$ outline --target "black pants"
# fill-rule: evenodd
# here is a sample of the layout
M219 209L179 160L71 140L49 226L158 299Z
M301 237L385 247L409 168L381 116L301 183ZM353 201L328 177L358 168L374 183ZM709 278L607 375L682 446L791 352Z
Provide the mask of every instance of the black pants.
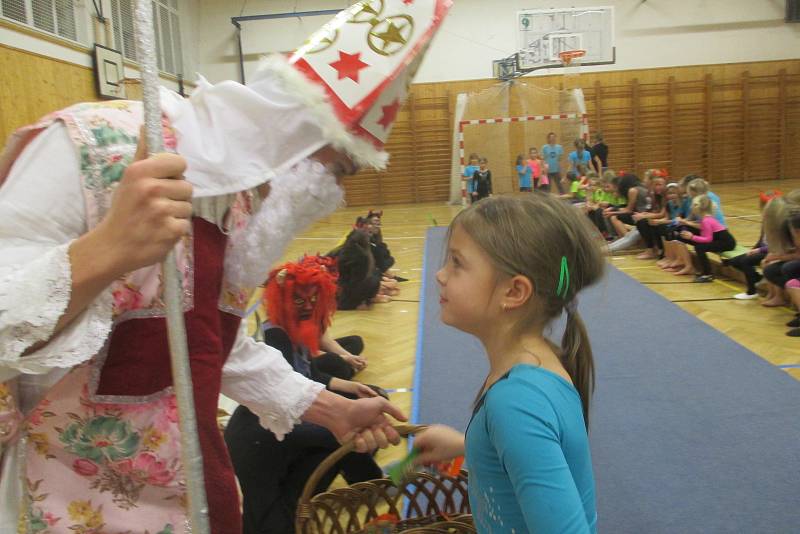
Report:
M258 417L241 405L231 417L224 436L243 495L243 534L289 534L294 532L295 510L304 485L314 470L328 455L340 446L328 429L309 423L302 423L294 428L282 441L278 441L274 434L260 425ZM368 453L350 453L323 477L315 489L315 494L324 491L340 471L349 484L383 477L380 467Z
M781 288L783 288L788 281L792 279L800 278L800 260L794 260L786 262L779 262L773 263L764 268L764 276L768 281Z
M660 227L649 224L648 219L642 219L636 222L636 227L644 241L647 248L661 250L662 248Z
M355 373L353 367L337 354L333 353L326 353L312 359L312 364L321 371L329 375L345 380L351 380ZM361 336L349 336L336 339L336 342L349 353L355 355L360 355L364 349L364 344Z
M733 250L736 246L736 242L732 235L726 230L721 230L717 232L714 232L712 241L709 243L693 243L697 257L700 263L702 275L711 275L711 267L710 262L707 256L708 251L718 253Z
M564 187L561 180L561 175L560 171L555 173L548 173L549 186L551 187L555 183L557 189L560 194L564 194ZM548 187L548 191L550 190Z
M726 264L740 271L745 275L747 288L747 294L752 295L756 293L755 284L763 277L757 272L756 267L760 265L767 254L757 253L753 255L743 254L735 257L727 261Z
M636 221L634 221L632 213L624 213L620 214L616 214L617 219L623 223L627 225L635 226L636 225Z
M599 208L597 209L587 211L587 215L594 225L602 232L607 232L608 230L605 217L603 215L603 210Z

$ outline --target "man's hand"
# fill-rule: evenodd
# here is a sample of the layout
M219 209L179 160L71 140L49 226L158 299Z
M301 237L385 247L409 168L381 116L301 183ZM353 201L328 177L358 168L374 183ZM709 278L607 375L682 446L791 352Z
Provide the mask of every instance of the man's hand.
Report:
M145 153L144 145L140 138L136 160L128 166L113 196L111 206L106 216L96 228L96 235L104 246L103 256L122 274L162 261L182 237L189 234L191 228L192 204L192 185L182 178L187 164L181 156L165 153L141 160Z
M340 442L355 440L355 448L357 452L366 452L381 448L386 448L390 444L396 444L400 442L400 436L394 429L386 415L390 415L399 421L407 421L406 416L396 407L380 396L367 399L361 399L349 402L348 406L335 423L329 428Z
M679 235L684 239L689 240L691 240L693 236L694 235L690 232L685 230L683 231L681 231Z

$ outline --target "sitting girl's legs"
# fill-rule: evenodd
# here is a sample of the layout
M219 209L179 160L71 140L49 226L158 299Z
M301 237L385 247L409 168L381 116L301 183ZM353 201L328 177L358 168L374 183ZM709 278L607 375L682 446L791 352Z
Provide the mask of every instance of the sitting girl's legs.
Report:
M746 290L746 295L756 295L756 289L755 285L759 282L762 277L756 270L756 266L760 265L766 255L761 253L754 254L743 254L735 257L728 261L727 264L743 273L745 276L747 289Z
M768 307L776 307L785 306L787 302L783 289L789 279L784 277L782 270L784 262L774 262L767 265L763 268L764 277L769 281L772 295L765 300L761 305Z
M678 263L676 267L680 267L674 274L678 276L685 275L689 275L694 273L691 255L686 244L676 241L675 243L678 260Z

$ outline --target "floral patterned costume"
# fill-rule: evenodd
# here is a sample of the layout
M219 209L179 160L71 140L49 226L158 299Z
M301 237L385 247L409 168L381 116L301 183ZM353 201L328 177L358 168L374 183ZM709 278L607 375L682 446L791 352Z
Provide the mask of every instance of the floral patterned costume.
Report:
M0 217L21 204L19 188L36 189L54 179L35 169L46 151L67 152L66 143L73 145L76 167L60 173L80 183L56 199L60 208L35 212L47 244L35 243L39 235L12 238L15 228L0 228L0 243L27 261L0 264L0 415L0 454L0 532L44 532L137 532L153 534L188 532L185 486L169 358L159 264L127 274L102 293L81 316L51 339L52 329L68 303L71 276L67 252L70 240L95 227L109 208L112 193L134 155L141 116L140 104L129 101L107 104L79 104L48 117L35 126L21 130L0 164L0 171L10 177L0 190ZM251 291L231 279L243 279L241 270L266 273L271 261L298 226L294 219L310 221L336 207L336 184L282 183L276 176L270 196L263 204L251 190L196 203L191 233L176 249L184 281L184 304L198 424L212 529L216 533L240 531L239 501L231 465L215 420L219 392L256 409L263 424L280 436L289 431L322 388L292 372L279 353L244 336L240 322ZM253 265L226 265L226 257L246 257L235 250L253 234L271 233L276 247L269 259ZM283 224L269 215L280 204ZM34 215L21 212L15 222L21 224ZM38 342L50 340L42 349L31 350Z

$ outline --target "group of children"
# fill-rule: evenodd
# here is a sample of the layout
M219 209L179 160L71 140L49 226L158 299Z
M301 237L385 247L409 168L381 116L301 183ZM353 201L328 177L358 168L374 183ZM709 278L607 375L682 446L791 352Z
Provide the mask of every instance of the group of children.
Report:
M517 157L515 167L518 177L518 190L522 192L541 191L550 192L553 185L563 197L581 201L585 198L584 192L589 169L596 174L605 170L609 151L601 133L595 134L595 145L589 148L585 141L579 138L574 141L575 150L567 154L568 170L565 175L562 171L564 153L562 145L558 144L556 134L551 132L541 150L531 146L527 158L522 153ZM465 166L463 175L468 201L472 203L492 195L492 176L488 166L488 159L472 152L469 157L469 164Z
M441 321L477 337L485 347L491 369L477 397L466 433L435 424L415 437L416 463L431 464L465 454L470 471L469 496L477 531L597 532L597 515L587 431L593 385L593 357L587 333L577 309L577 293L601 279L605 263L597 238L598 230L615 242L632 236L643 239L648 250L637 257L659 259L658 266L677 275L696 274L696 282L712 281L708 252L722 253L736 250L736 242L726 226L720 200L701 177L691 175L673 183L664 170L649 170L642 181L631 173L587 170L581 163L580 176L571 181L572 204L564 201L568 193L486 197L481 192L472 197L475 202L456 217L449 227L446 262L436 276L440 289ZM754 269L762 265L771 293L764 305L784 305L787 298L800 305L800 189L783 197L778 192L762 195L765 228L757 246L731 258L729 264L746 272L749 289L737 298L753 298L760 276ZM359 277L347 274L350 243L358 243L362 253L371 256L358 270L363 279L371 277L373 290L385 283L391 255L381 247L380 214L360 218L342 245L330 254L338 260L339 278L349 282ZM566 313L566 331L559 346L545 336L549 323ZM369 455L351 458L360 470L354 479L378 474ZM694 247L701 268L695 274L689 247ZM800 315L792 321L790 335L800 335ZM539 164L539 180L548 175L548 166ZM477 170L490 178L486 160ZM531 170L531 189L537 189Z
M367 366L362 337L353 335L334 339L327 330L337 310L368 309L375 302L386 302L399 293L398 282L406 280L389 273L396 262L381 234L383 211L370 210L366 216L360 216L341 243L326 255L307 256L274 268L264 285L263 302L267 314L265 322L259 322L256 339L279 350L294 370L337 394L353 399L388 395L381 387L359 383L355 376ZM322 426L304 422L297 425L282 439L260 425L259 417L244 406L237 406L225 426L224 435L242 493L244 534L280 534L293 531L296 507L303 487L315 468L340 446L333 434ZM340 473L349 484L380 478L384 473L371 454L354 452L345 456L322 477L315 488L315 494L324 491Z
M658 267L677 276L695 275L695 282L711 282L713 278L709 253L718 254L723 264L743 272L747 289L732 296L737 300L753 300L758 298L758 284L765 284L766 297L761 304L766 307L782 307L790 305L800 311L800 189L784 195L778 190L762 192L759 197L759 207L762 213L762 230L758 241L750 248L740 246L727 227L720 197L713 192L705 180L695 175L689 175L677 182L670 181L666 170L653 169L646 172L643 181L632 175L607 171L598 179L589 172L586 188L587 198L583 208L592 221L612 242L609 247L614 251L633 246L641 239L647 249L636 258L655 260ZM800 337L800 314L787 323L789 337ZM690 248L694 251L699 268L695 269Z
M337 298L338 310L368 309L372 304L390 302L400 291L398 283L406 280L389 272L395 264L395 260L383 238L382 229L382 218L383 212L370 210L366 217L358 217L353 227L337 247L328 253L328 256L337 259L339 274L338 280L339 290Z
M638 259L656 259L659 267L678 276L695 274L695 282L709 282L713 280L708 252L720 254L736 249L736 241L727 229L719 197L710 190L707 181L695 175L688 175L679 182L670 182L667 170L651 169L646 172L643 180L632 174L607 170L602 177L596 177L590 172L587 177L584 210L597 227L611 243L609 247L612 252L635 246L641 239L647 250L638 255ZM688 246L693 247L699 263L699 270L694 269Z

